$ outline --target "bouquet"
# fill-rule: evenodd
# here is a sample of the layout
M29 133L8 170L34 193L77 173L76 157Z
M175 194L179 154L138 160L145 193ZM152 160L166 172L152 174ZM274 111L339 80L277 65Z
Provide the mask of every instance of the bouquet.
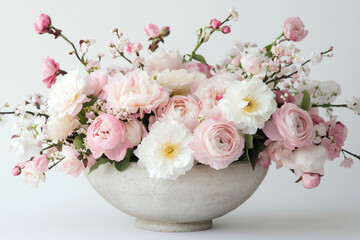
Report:
M108 42L107 47L112 59L121 59L127 65L103 68L100 61L106 56L100 52L95 59L88 57L89 48L96 42L92 39L82 38L76 45L64 35L62 30L54 26L50 17L42 13L34 24L35 31L42 35L52 35L56 39L64 39L71 47L69 54L78 59L87 74L76 71L66 71L60 68L60 64L50 57L43 59L42 80L50 90L47 98L40 94L29 95L18 105L12 108L7 104L0 108L0 123L6 120L5 115L13 115L17 118L9 150L22 160L11 170L14 176L23 175L25 183L32 187L38 187L40 181L44 182L49 171L54 167L77 178L85 169L89 175L103 164L112 164L121 174L131 162L136 162L139 167L146 168L150 177L175 180L188 171L196 164L205 164L217 170L223 169L236 161L248 161L251 166L267 168L272 164L279 168L284 167L290 170L306 188L316 188L324 174L324 163L342 157L341 167L350 168L353 163L352 157L360 159L357 155L343 148L348 130L332 111L340 107L353 110L356 114L360 114L360 98L354 97L345 104L335 104L336 97L342 92L340 86L334 81L315 81L309 79L310 63L315 65L333 56L333 46L319 53L313 53L307 59L294 44L306 38L308 32L299 17L292 17L285 20L281 34L269 45L260 48L253 42L236 42L224 60L217 64L208 63L205 57L198 53L199 48L212 38L212 34L230 34L231 28L228 22L238 20L238 12L230 8L230 14L222 21L213 18L208 25L198 30L195 48L191 53L182 55L178 49L165 49L160 46L170 34L170 28L166 26L161 28L154 24L147 24L144 29L149 41L148 51L144 49L141 43L131 41L115 27L112 31L115 40Z

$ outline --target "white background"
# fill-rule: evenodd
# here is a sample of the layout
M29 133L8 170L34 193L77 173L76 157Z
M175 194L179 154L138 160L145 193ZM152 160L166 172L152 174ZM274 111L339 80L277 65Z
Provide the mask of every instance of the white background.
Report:
M54 26L64 29L64 34L75 42L85 35L98 41L89 54L94 57L99 52L104 52L109 59L105 45L111 39L110 30L117 26L131 41L140 41L146 46L146 36L143 31L144 25L151 22L162 26L167 25L171 27L171 34L166 40L166 48L178 47L183 54L191 51L195 44L195 29L208 24L211 18L222 19L228 15L228 9L234 6L239 12L239 21L232 23L232 33L227 35L217 34L198 51L212 64L219 62L235 40L256 41L261 46L265 46L281 33L283 21L289 16L300 16L309 32L305 40L298 45L308 57L313 50L319 52L334 45L334 59L324 59L322 64L311 67L311 78L319 80L336 80L342 85L343 93L337 102L341 103L355 95L360 96L359 58L360 28L359 1L353 1L202 1L188 0L166 1L105 1L25 1L1 1L0 14L0 105L6 101L14 105L28 92L47 92L40 78L41 60L48 55L60 62L62 69L68 70L82 67L73 56L66 55L71 49L62 39L54 40L48 35L39 36L33 30L33 22L41 12L52 16ZM11 170L18 160L8 152L11 122L0 129L0 239L6 240L19 239L126 239L178 239L183 238L214 239L305 239L360 239L360 161L355 158L352 170L339 168L340 159L326 163L325 176L317 189L307 190L293 182L297 179L286 169L276 170L272 166L263 183L251 199L231 213L214 221L214 229L203 232L176 234L148 232L134 228L133 219L113 208L94 191L83 176L76 179L56 171L47 174L47 184L41 184L40 189L30 189L22 183L22 177L11 177ZM344 148L359 153L360 117L349 111L341 110L339 119L349 127L349 135ZM116 60L115 64L127 64L120 60Z

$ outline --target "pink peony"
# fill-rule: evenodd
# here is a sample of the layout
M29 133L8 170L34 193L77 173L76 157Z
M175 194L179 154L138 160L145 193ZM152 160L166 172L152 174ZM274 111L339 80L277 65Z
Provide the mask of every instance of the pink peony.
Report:
M184 68L189 72L200 72L206 75L207 79L208 78L212 77L211 71L211 67L208 65L203 63L191 62L188 62L184 63Z
M103 88L108 82L108 75L104 73L101 71L95 71L88 75L85 80L88 82L90 82L91 87L93 91L92 95L97 96L95 97L101 98L104 94Z
M109 114L103 114L96 118L90 126L87 131L87 142L92 153L95 158L99 158L104 153L109 159L117 161L121 161L125 156L127 149L133 147L129 141L126 137L126 129L123 123L114 116Z
M302 177L302 181L305 188L310 189L315 188L320 184L321 180L321 175L316 173L304 173Z
M296 42L300 41L304 39L308 33L308 32L309 31L304 29L304 25L300 18L298 17L292 17L287 19L286 19L283 26L283 32L285 36L288 40L291 40Z
M159 27L157 25L153 24L147 24L144 28L144 30L146 33L150 38L154 38L158 37L161 33Z
M48 32L48 30L51 25L51 20L49 16L45 14L41 14L37 19L34 24L34 30L39 33L37 34L42 34Z
M202 122L199 127L194 130L194 141L189 144L190 148L194 150L195 159L204 164L211 165L209 166L217 170L225 168L230 164L235 161L239 159L243 152L244 144L244 138L240 136L238 130L233 122L228 122L224 120L216 121L212 119L207 119Z
M307 146L312 144L312 140L314 139L313 123L311 118L309 114L294 104L290 103L286 103L273 114L273 120L267 122L262 130L272 141L284 141L284 146L292 150L293 150L297 147Z
M48 57L47 57L43 59L42 63L42 67L41 74L43 79L42 81L45 85L46 83L47 88L51 88L52 85L55 84L57 75L58 75L58 71L60 70L60 66L58 62L57 64L52 58Z
M35 157L32 160L33 165L35 169L39 172L46 172L48 170L48 166L49 162L47 155L39 155Z
M197 117L200 111L200 107L197 101L193 98L189 96L175 95L170 100L166 106L158 115L167 120L176 120L182 123L191 130L194 130L199 124Z

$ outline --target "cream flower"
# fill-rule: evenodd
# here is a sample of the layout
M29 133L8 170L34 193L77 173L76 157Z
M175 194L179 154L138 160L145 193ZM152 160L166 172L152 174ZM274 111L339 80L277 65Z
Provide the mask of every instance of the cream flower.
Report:
M161 72L157 75L157 81L164 87L171 90L173 95L187 95L191 93L191 88L195 82L200 81L206 79L206 75L202 73L198 72L193 72L189 73L188 71L184 69L176 70L168 70L168 69Z
M147 169L150 177L175 180L193 167L194 161L194 151L187 145L193 140L193 136L190 130L181 123L174 120L166 120L164 121L154 123L149 134L144 138L134 153L139 158L138 165Z
M271 89L259 79L253 78L249 80L237 81L232 82L223 96L218 105L221 111L227 120L235 122L236 126L246 134L255 134L258 128L263 128L265 123L276 109L277 103L276 105L275 96Z
M77 72L70 72L64 76L53 85L49 94L48 105L48 110L50 115L58 118L62 118L66 116L75 117L80 111L82 107L82 103L88 101L87 95L91 94L90 86L89 86L83 77L82 79Z
M27 129L23 128L19 132L19 133L14 135L11 140L10 149L11 152L24 161L26 161L35 156L39 154L42 148L42 145L41 136L36 136L30 131Z
M46 134L51 140L56 141L62 138L66 138L74 129L80 126L80 124L78 120L74 118L68 116L62 117L64 118L59 118L51 116L48 121L47 124L47 130Z
M171 49L169 50L161 49L157 51L152 53L145 63L145 71L146 71L150 74L163 71L166 69L172 70L177 69L181 69L183 66L183 58L178 49Z
M140 111L148 113L156 108L161 104L167 102L169 98L169 93L162 88L155 80L149 78L148 74L145 71L136 70L126 74L125 77L123 74L119 73L109 79L108 84L104 88L105 93L105 97L110 107L120 110L122 109L129 113L136 113L140 107Z

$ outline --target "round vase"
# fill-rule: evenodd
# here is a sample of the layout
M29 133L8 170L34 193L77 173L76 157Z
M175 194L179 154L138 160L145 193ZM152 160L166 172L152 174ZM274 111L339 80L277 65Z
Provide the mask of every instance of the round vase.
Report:
M221 170L215 170L206 165L198 164L181 176L176 180L168 180L149 178L147 170L138 166L132 162L126 170L120 172L112 165L108 163L102 165L91 173L85 174L89 182L98 193L113 206L123 212L136 218L135 225L139 228L153 231L176 232L182 232L206 230L212 228L212 219L220 217L235 209L248 199L255 191L263 180L268 170L257 164L254 171L248 161L238 161L233 163L226 168Z

